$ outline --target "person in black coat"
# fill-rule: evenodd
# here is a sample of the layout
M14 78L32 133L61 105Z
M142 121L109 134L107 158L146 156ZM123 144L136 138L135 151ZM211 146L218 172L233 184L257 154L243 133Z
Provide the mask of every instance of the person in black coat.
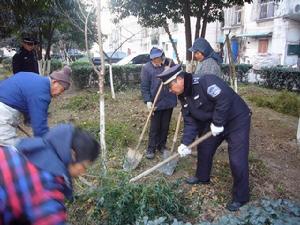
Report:
M231 211L236 211L243 205L249 201L249 173L248 164L249 142L249 136L251 116L251 112L247 105L240 96L233 91L223 80L215 75L207 74L200 77L194 77L190 74L182 71L181 66L178 65L157 76L168 86L170 91L177 95L182 105L182 110L184 121L184 125L183 136L181 144L178 148L178 152L182 157L191 154L191 150L187 146L192 143L197 136L200 136L211 130L213 136L204 141L197 146L198 154L196 175L185 180L189 184L209 184L213 158L217 148L225 139L228 143L228 150L231 172L232 170L233 182L232 200L227 205L227 209Z
M150 129L149 134L148 146L146 152L146 158L150 159L154 158L156 149L162 152L166 149L166 145L170 121L173 109L177 104L177 98L175 94L170 93L168 89L163 89L160 94L155 106L155 110L151 119ZM150 52L150 57L151 61L147 63L142 67L141 76L141 92L143 99L147 106L148 110L151 110L152 105L157 92L161 82L156 76L161 73L167 68L174 65L171 60L164 58L164 53L160 48L153 47Z
M18 52L13 56L12 63L13 73L15 74L22 71L23 72L33 72L38 74L39 73L38 66L37 58L34 50L36 42L34 39L30 38L23 38L22 43L22 45Z

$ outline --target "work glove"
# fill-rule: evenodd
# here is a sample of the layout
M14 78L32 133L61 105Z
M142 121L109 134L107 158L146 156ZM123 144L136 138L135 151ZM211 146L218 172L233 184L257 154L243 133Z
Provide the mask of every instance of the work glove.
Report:
M211 131L213 136L217 136L218 135L222 132L224 131L224 127L222 126L220 127L216 126L212 123L211 122L210 127Z
M147 102L146 105L147 105L147 109L150 111L152 107L152 102Z
M186 146L187 145L181 144L178 148L177 150L180 155L180 157L184 157L190 154L191 154L191 149Z

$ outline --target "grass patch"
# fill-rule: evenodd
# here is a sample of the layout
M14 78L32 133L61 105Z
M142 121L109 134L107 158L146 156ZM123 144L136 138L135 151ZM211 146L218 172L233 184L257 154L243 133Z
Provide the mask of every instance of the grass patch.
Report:
M248 99L256 104L257 106L262 107L266 107L275 110L275 111L289 115L295 116L299 116L300 112L300 97L295 94L290 92L284 91L277 93L273 96L258 95L256 96L249 96Z
M74 96L69 99L67 103L62 106L62 109L66 109L74 111L80 111L94 109L98 107L99 105L99 94L95 93L88 93L86 94Z
M135 139L135 136L133 132L129 126L129 124L118 122L111 121L106 123L106 135L105 137L108 150L114 150L126 147L133 143ZM86 130L92 134L98 141L99 139L99 134L100 130L99 125L99 121L85 121L77 125L79 126L79 127Z

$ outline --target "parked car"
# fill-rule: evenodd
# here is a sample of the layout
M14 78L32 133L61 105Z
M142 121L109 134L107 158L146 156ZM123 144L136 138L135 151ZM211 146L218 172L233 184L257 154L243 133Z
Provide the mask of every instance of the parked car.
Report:
M120 65L133 64L144 64L150 61L150 57L149 53L140 53L138 54L134 54L128 55L128 56L123 58L123 59L116 63L116 65Z
M115 52L106 52L107 56L111 58L107 58L105 54L104 56L105 58L105 62L109 62L109 59L111 63L116 63L118 62L126 56L126 53L124 52L116 51L118 52L113 53ZM101 60L100 57L93 57L92 60L95 66L96 64L97 66L101 64Z

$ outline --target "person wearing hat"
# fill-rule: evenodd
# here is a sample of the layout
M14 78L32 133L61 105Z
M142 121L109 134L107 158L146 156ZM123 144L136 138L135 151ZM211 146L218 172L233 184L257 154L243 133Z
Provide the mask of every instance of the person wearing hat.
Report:
M155 110L151 119L150 126L148 145L146 152L146 158L153 159L155 155L156 150L159 150L162 154L166 148L166 145L170 121L173 109L177 104L177 97L164 88L160 94L155 106ZM152 104L153 102L161 82L156 76L161 73L167 68L174 65L169 59L165 59L164 52L160 48L153 47L150 52L150 57L151 61L147 63L142 67L141 76L141 93L144 101L147 106L148 110L151 110Z
M52 97L58 96L70 87L70 79L71 71L70 67L66 66L62 69L51 73L49 77L44 77L32 72L20 72L0 82L0 145L15 145L17 140L16 129L17 125L18 127L20 114L22 113L24 117L29 119L32 127L34 136L43 136L48 130L48 124L47 119L49 106Z
M37 58L34 50L36 42L34 39L26 37L28 38L22 38L22 46L21 46L19 51L13 56L12 62L13 74L15 74L22 71L25 72L30 72L39 73L38 66Z
M26 138L21 140L19 144L15 147L9 146L0 147L0 183L1 191L0 200L1 204L0 211L0 224L5 225L11 225L15 224L24 225L30 225L37 224L50 225L67 224L67 215L64 203L65 197L72 201L73 192L72 181L72 177L76 177L84 173L91 163L95 161L99 154L100 150L99 143L88 133L70 124L61 124L52 128L42 137Z
M201 76L204 74L214 74L220 77L222 76L220 65L222 63L222 59L219 54L214 51L209 43L206 39L202 38L197 38L194 42L191 48L187 49L190 51L194 53L194 58L198 63L198 64L194 73L194 76Z
M185 180L189 184L209 184L213 158L216 150L223 140L227 140L230 166L233 178L232 200L227 205L227 210L236 211L243 205L249 201L249 173L248 164L249 142L249 136L251 116L251 112L249 108L242 98L231 89L222 79L215 75L209 74L205 74L200 77L196 77L189 73L183 72L181 66L179 65L168 70L157 76L169 89L173 93L177 95L181 103L184 122L183 135L181 144L178 148L178 152L182 157L191 154L191 150L187 146L193 142L196 137L204 134L210 130L213 136L204 141L197 146L198 155L197 158L197 169L195 175Z

